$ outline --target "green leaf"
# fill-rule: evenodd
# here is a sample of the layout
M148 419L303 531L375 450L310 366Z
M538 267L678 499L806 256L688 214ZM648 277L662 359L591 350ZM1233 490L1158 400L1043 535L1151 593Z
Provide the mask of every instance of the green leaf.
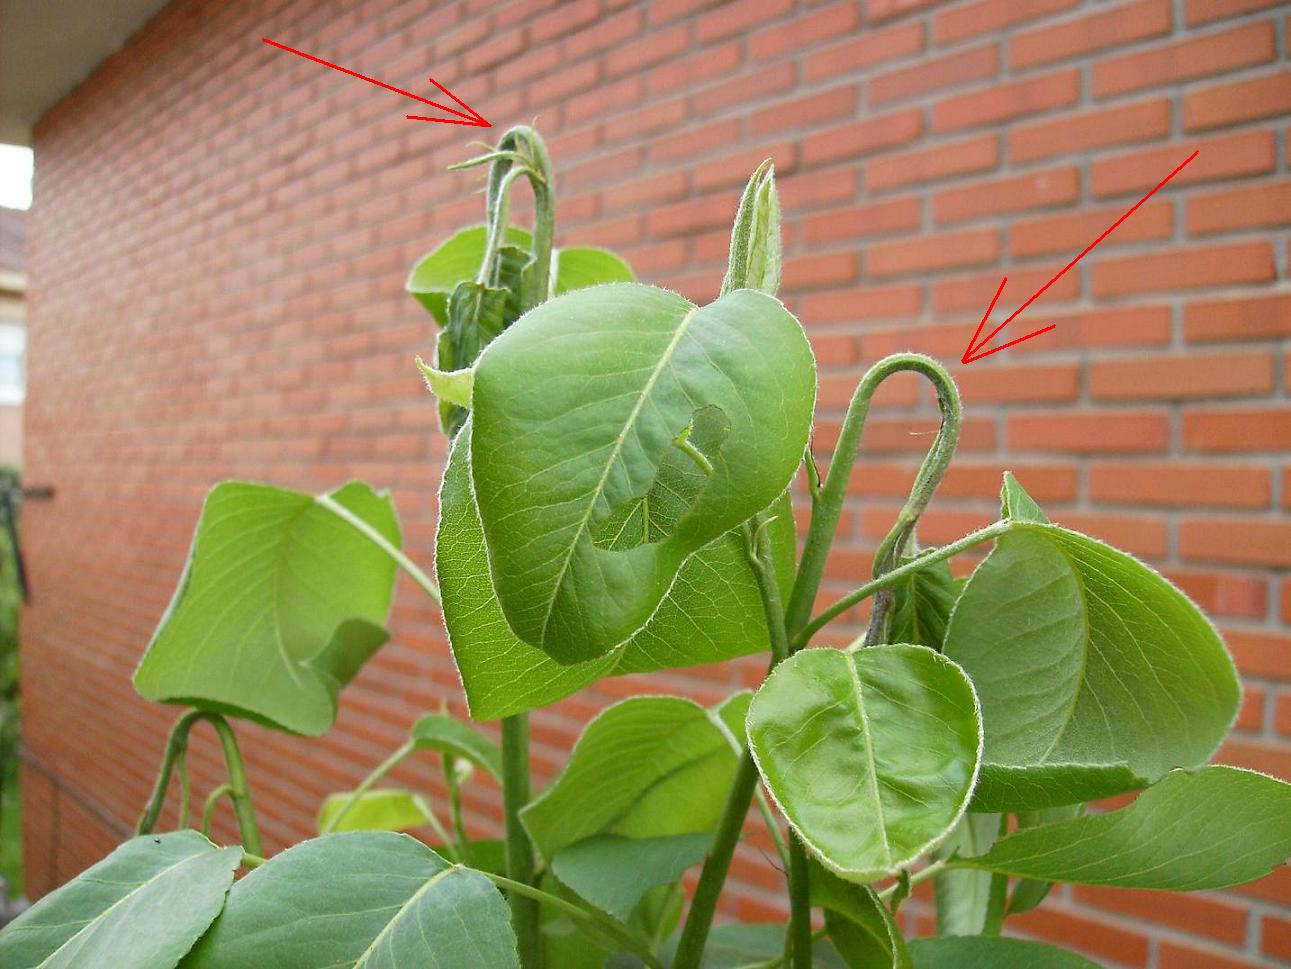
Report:
M1023 914L1038 907L1044 900L1053 886L1052 882L1041 880L1023 878L1017 880L1008 898L1006 915ZM1069 819L1081 816L1085 810L1085 804L1073 804L1043 809L1032 812L1022 812L1017 817L1019 829L1032 827L1042 824Z
M420 718L413 726L410 738L417 750L432 750L466 760L487 772L500 783L502 778L502 755L499 746L475 728L451 716L444 714L429 714Z
M1001 492L1001 518L1014 521L1047 524L1051 521L1040 507L1023 488L1011 472L1005 471L1003 477L1003 484Z
M522 810L521 817L541 855L550 861L571 845L597 835L608 834L637 839L663 837L713 831L721 814L738 760L731 723L738 724L750 697L742 692L711 711L685 698L658 696L633 697L605 709L587 725L571 753L565 767L548 789Z
M914 644L940 650L944 641L948 621L958 595L957 589L947 560L931 564L910 574L893 588L894 603L889 622L889 637L893 642Z
M447 371L438 370L428 365L418 356L415 361L431 393L442 402L466 408L470 407L473 387L474 371L470 369Z
M320 807L316 825L320 832L331 830L338 832L367 830L396 832L414 829L429 823L430 811L423 797L409 791L400 789L373 789L362 794L354 805L334 828L329 828L330 821L350 800L353 792L340 792L329 795Z
M714 927L710 932L699 969L759 969L783 954L786 926L772 923L730 924ZM814 944L812 952L813 969L850 969L831 944L822 940ZM661 947L660 957L667 965L671 962L677 941L675 936Z
M1207 762L1236 716L1241 694L1232 662L1211 623L1178 589L1140 562L1093 539L1053 525L1020 522L999 539L994 550L973 573L951 617L944 652L967 670L981 698L985 735L984 767L973 809L987 811L1022 810L1101 798L1141 786L1176 766L1193 767Z
M992 873L973 870L952 868L937 875L934 882L937 918L937 934L942 935L980 935L985 927L991 900ZM1000 825L999 815L970 813L963 817L950 837L938 851L940 858L956 854L966 857L984 854L996 840Z
M1036 969L1100 969L1097 965L1081 956L1041 943L1014 939L964 936L913 940L909 946L915 969Z
M151 700L192 705L245 716L272 727L306 735L324 734L334 722L338 694L387 637L383 627L393 592L396 565L387 553L311 495L257 484L225 481L209 492L178 589L136 672L133 685ZM401 537L390 498L357 481L333 491L328 498L357 516L397 547Z
M779 201L774 178L774 168L769 159L761 164L751 177L742 194L732 232L727 272L722 287L723 293L740 288L749 288L774 296L779 289L781 270L781 219Z
M243 852L238 847L219 848L193 830L143 836L125 842L110 855L41 900L0 931L0 964L9 969L87 969L91 967L129 967L133 969L173 969L219 914Z
M617 282L631 282L634 278L632 271L628 265L614 253L604 249L589 247L568 247L559 249L553 254L555 289L554 295L561 295L567 292L592 286Z
M801 327L776 299L741 289L702 309L667 291L633 284L614 284L567 294L533 309L492 344L477 364L471 442L472 476L497 596L512 631L561 662L573 663L601 657L632 636L654 614L687 558L770 504L784 491L800 463L811 422L815 383L814 359ZM665 538L624 551L598 548L593 539L599 524L619 505L646 492L678 436L702 407L718 407L731 426L700 496Z
M827 868L846 879L865 883L897 872L945 840L966 808L976 776L981 746L981 726L972 685L959 667L931 649L911 645L895 645L856 650L808 649L798 653L772 671L752 701L747 724L749 743L766 785L792 827Z
M318 969L323 966L387 969L415 966L419 969L518 969L518 957L505 902L489 880L477 872L450 864L407 835L380 832L354 832L328 835L299 844L275 856L238 882L229 894L226 910L184 963L184 969L265 969L269 953L274 969Z
M415 264L405 285L406 290L432 314L441 327L447 326L447 306L449 297L459 284L475 278L482 263L487 240L487 228L480 225L461 230ZM526 248L531 245L531 235L519 227L508 227L506 241L517 246Z
M552 871L561 882L578 895L625 922L646 893L652 888L677 882L686 870L702 861L712 840L710 831L661 837L629 838L617 835L599 835L576 842L560 850L552 860Z
M1194 773L1175 771L1147 789L1127 807L1104 814L1091 815L1020 830L998 842L985 856L961 860L960 865L1050 881L1176 891L1217 889L1253 881L1286 862L1291 853L1291 785L1258 773L1228 766L1209 766Z
M809 868L812 904L823 908L827 932L849 969L872 969L877 966L893 969L912 969L906 944L892 914L871 888L843 880L813 860Z
M689 558L655 615L621 650L583 664L563 665L512 634L493 591L478 513L470 486L469 422L453 443L440 494L440 519L436 547L436 569L443 595L445 624L473 719L491 720L555 703L604 676L714 663L769 649L769 637L758 588L747 563L743 536L737 528ZM787 493L772 506L771 545L783 596L787 597L793 579L796 548L795 522Z

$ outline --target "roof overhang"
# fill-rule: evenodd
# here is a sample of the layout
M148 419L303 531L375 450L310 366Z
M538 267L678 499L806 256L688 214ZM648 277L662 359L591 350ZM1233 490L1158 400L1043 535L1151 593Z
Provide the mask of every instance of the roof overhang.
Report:
M0 142L30 146L32 127L49 108L84 80L101 62L117 50L168 0L0 0Z

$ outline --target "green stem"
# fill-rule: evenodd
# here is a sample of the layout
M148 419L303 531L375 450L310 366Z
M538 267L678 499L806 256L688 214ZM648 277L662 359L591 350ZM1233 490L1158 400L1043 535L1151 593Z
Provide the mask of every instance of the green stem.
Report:
M947 372L932 358L920 354L907 353L893 355L878 362L862 377L850 402L818 500L814 502L809 528L796 579L786 612L786 626L797 649L805 642L799 633L807 624L824 572L826 562L842 511L850 478L874 392L883 381L897 372L914 371L927 377L936 385L942 412L942 428L916 479L915 492L931 494L944 471L949 454L943 445L948 441L952 452L959 433L960 413L957 393Z
M528 714L517 714L501 720L503 769L502 779L507 870L509 880L529 886L533 884L535 868L533 848L520 818L520 811L530 799ZM522 969L538 969L541 965L541 945L538 907L532 895L517 891L510 894L509 899Z
M186 750L188 735L193 725L203 717L202 711L192 710L180 716L172 727L168 736L161 763L151 796L136 826L135 835L149 834L153 832L159 820L164 804L174 766Z
M250 853L244 850L241 865L250 870L257 868L266 863L267 859L261 856Z
M334 814L322 828L320 834L332 833L359 801L369 790L415 750L413 742L409 740L400 745L397 749L368 774L352 792L339 811Z
M801 840L791 831L789 842L790 867L789 872L790 917L789 933L793 969L812 969L812 937L809 871L807 854Z
M773 810L762 788L760 786L755 789L755 796L759 809L776 849L787 878L790 865L789 850L787 842L776 818Z
M458 856L464 863L469 865L473 863L470 840L465 827L462 809L460 785L458 781L456 769L456 758L446 752L442 758L442 768L449 795L450 813L450 820L454 830Z
M225 783L213 789L205 800L201 820L201 833L209 839L215 809L220 799L227 794L232 800L233 790L231 784Z
M634 953L651 969L666 969L651 950L647 942L626 929L611 917L592 908L584 908L521 881L487 872L479 872L500 888L506 890L510 898L521 897L532 903L536 909L540 902L600 931Z
M456 863L464 861L453 846L453 840L438 818L430 804L423 797L413 794L414 801L424 813L430 826L443 847L441 853L449 860Z
M436 604L442 602L439 588L415 563L378 531L362 519L335 501L328 494L315 497L316 502L356 529L390 556Z
M513 166L523 165L534 195L535 215L531 249L534 259L532 300L525 306L526 310L548 298L550 290L552 252L554 240L555 208L554 184L549 154L541 137L531 127L519 125L511 128L502 136L493 155L487 190L486 209L490 228L497 226L505 239L506 197L515 178L510 178ZM489 258L484 261L484 271L491 274L493 259Z
M948 860L942 859L931 863L919 871L910 875L909 882L911 887L936 876L949 866ZM894 885L877 893L879 899L885 901L894 896L899 886Z
M180 788L180 799L177 817L178 821L178 827L182 829L187 828L190 811L191 793L191 787L189 771L186 756L186 746L181 749L176 759L176 765L178 773Z
M793 650L802 649L820 629L858 603L880 591L896 585L909 575L931 564L945 560L1001 535L1011 527L1011 522L997 521L967 535L953 543L923 553L918 558L890 571L849 593L804 626L792 643Z

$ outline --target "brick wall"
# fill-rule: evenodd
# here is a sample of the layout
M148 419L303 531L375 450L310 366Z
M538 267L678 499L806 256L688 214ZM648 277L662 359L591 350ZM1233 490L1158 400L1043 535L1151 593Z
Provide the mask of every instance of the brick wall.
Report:
M462 0L430 6L417 0L177 0L39 124L31 243L30 390L26 412L26 480L57 487L56 500L29 507L25 534L34 596L24 618L29 885L40 893L82 868L124 833L143 801L171 714L133 696L128 678L177 578L203 492L228 475L320 490L355 475L394 490L413 555L429 562L442 442L410 357L431 347L432 322L401 290L408 264L457 226L481 218L476 176L444 172L480 131L404 121L400 99L266 47L264 35L420 91L430 71L498 125L537 118L560 169L560 238L620 248L645 278L708 300L720 282L734 200L746 174L766 154L779 164L786 232L785 298L806 323L822 364L820 449L827 451L856 376L882 353L915 347L953 362L968 405L961 455L920 536L943 542L993 518L1000 470L1010 466L1058 520L1096 534L1161 566L1218 620L1247 680L1246 706L1222 759L1291 778L1291 417L1286 399L1291 345L1288 6L1263 0L874 0L709 2L705 0ZM319 742L242 730L270 849L306 834L319 796L355 782L422 710L461 701L435 611L404 581L388 646L347 694L336 732ZM1263 967L1291 957L1291 872L1228 893L1172 898L1098 890L1064 890L1019 929L1071 943L1113 967ZM827 595L856 585L903 495L934 420L930 395L914 380L887 385L869 427ZM1056 331L966 368L956 361L1004 270L1010 309L1196 147L1199 159L1029 312ZM610 681L534 718L538 771L549 776L581 724L602 704L644 687L640 679ZM775 917L780 881L755 839L741 854L729 911L747 918ZM755 678L756 663L653 677L649 687L712 697ZM498 795L477 785L467 804L480 832L497 830ZM217 780L210 738L200 741L197 790ZM400 780L435 788L434 764L413 765Z

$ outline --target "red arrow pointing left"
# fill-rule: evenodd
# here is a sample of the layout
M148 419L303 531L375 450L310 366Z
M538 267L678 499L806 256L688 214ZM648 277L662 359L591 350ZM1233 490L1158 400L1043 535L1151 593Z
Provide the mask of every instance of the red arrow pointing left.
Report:
M459 110L414 94L355 71L351 70L267 38L261 38L265 43L282 50L292 53L350 76L355 77L377 86L404 96L455 116L454 118L441 118L408 114L406 119L467 126L492 127L491 123L432 77L428 78L431 83L463 110Z

